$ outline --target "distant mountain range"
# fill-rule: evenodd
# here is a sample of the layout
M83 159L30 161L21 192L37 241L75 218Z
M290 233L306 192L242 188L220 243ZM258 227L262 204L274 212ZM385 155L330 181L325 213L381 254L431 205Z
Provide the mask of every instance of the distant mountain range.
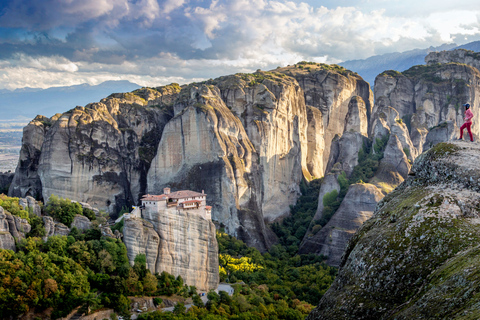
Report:
M476 41L459 46L455 44L447 44L437 47L432 47L424 49L416 49L399 53L399 52L374 56L361 60L349 60L338 64L354 72L356 72L373 87L376 76L386 70L404 71L415 65L420 65L425 64L424 58L429 52L436 51L452 50L460 48L471 50L476 52L480 51L480 41Z
M24 88L13 90L0 90L0 119L5 120L13 119L20 120L30 120L39 114L50 117L57 113L62 113L79 105L82 106L92 102L97 102L111 94L111 93L132 91L141 87L134 83L125 80L123 81L107 81L97 85L83 84L79 85L60 87L53 87L45 89L33 88Z

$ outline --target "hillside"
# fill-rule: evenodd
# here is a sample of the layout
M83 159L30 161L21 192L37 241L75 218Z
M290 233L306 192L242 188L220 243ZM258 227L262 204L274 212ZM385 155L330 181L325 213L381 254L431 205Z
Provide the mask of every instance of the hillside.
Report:
M366 222L349 243L342 259L339 275L316 309L309 315L309 319L478 319L480 312L478 301L478 292L480 288L478 243L480 231L479 215L480 147L479 143L456 142L440 143L422 155L416 160L409 178L379 203L372 218Z

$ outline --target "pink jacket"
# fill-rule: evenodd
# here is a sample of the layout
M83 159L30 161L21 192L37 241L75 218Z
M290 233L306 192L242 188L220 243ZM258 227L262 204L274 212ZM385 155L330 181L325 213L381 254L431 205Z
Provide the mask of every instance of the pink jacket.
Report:
M472 121L471 119L473 118L473 114L471 110L469 109L467 109L465 113L465 122L467 123L471 123Z

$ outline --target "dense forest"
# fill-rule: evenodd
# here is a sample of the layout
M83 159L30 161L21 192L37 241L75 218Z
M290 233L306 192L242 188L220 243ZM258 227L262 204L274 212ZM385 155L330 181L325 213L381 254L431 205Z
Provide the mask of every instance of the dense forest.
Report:
M6 212L27 219L32 228L25 238L16 242L17 252L0 249L0 318L18 317L32 310L40 319L57 318L67 315L76 307L81 306L80 312L90 313L103 308L112 308L125 319L130 318L130 296L152 296L160 308L164 298L173 297L179 302L172 313L159 311L141 315L139 319L304 319L332 283L337 270L322 263L323 257L312 255L296 255L296 248L303 234L295 233L296 239L292 240L292 232L300 223L305 230L316 209L315 191L318 193L319 181L301 184L305 197L292 209L294 214L277 227L284 231L278 234L280 243L264 254L221 231L216 233L219 246L220 276L222 281L231 283L234 290L232 297L222 290L218 294L213 291L208 293L208 302L204 305L195 287L186 285L181 278L166 273L152 274L146 267L145 255L137 255L133 267L129 265L125 244L120 240L102 236L99 225L105 221L104 214L95 215L91 210L83 209L78 203L52 196L42 209L43 213L69 226L75 215L83 215L92 220L92 228L83 232L74 227L68 236L52 236L45 239L45 228L41 218L22 209L18 199L0 195L0 204ZM187 311L184 305L188 302L195 305ZM111 229L121 230L123 224L119 223Z

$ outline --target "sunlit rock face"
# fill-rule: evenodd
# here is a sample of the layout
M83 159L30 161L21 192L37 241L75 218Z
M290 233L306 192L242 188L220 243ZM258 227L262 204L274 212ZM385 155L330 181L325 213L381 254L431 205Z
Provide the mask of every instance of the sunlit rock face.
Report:
M216 230L214 225L210 220L188 211L178 211L175 207L162 210L143 210L143 218L125 218L123 232L124 236L123 240L127 248L127 252L131 265L138 254L145 254L148 268L152 273L165 271L176 276L181 276L187 285L194 285L198 290L205 291L217 288L219 281L218 256L218 247L216 239Z

